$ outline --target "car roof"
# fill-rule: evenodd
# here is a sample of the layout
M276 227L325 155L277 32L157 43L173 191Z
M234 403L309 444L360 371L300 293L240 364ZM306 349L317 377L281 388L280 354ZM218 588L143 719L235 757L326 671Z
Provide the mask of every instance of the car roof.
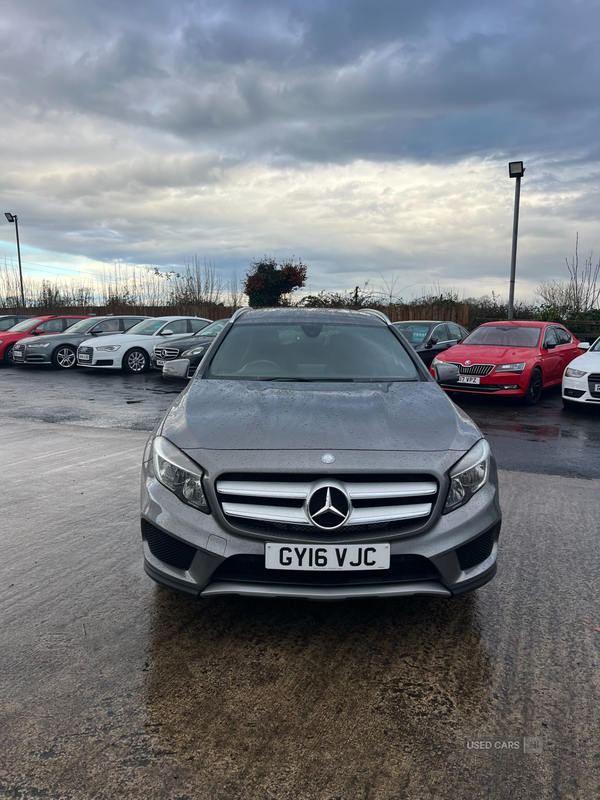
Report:
M380 324L391 325L389 319L381 312L371 309L356 310L338 309L299 308L282 307L284 308L267 308L261 309L243 308L238 310L231 319L234 323L241 322L245 325L286 322L297 324L301 324L333 322L369 325Z
M561 323L553 323L541 321L527 320L508 320L506 321L496 321L484 323L479 327L490 326L507 326L530 327L535 327L546 326Z

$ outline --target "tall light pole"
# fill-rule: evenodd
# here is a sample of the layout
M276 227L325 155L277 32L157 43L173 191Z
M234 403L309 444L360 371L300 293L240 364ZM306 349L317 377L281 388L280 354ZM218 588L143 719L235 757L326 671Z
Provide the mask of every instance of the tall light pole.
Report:
M23 282L20 249L19 237L18 230L18 216L5 211L5 216L8 222L15 224L18 258L20 282L21 294L21 298L22 310L25 311L25 306Z
M517 162L509 162L509 177L516 178L514 209L511 263L508 309L508 319L512 320L514 316L514 294L515 284L516 262L519 209L521 179L525 171L522 160Z

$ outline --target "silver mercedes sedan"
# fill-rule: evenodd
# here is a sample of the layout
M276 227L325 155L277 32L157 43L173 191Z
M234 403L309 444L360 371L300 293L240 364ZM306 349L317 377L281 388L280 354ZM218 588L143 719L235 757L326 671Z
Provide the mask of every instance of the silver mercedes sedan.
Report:
M289 596L321 600L425 594L449 597L476 589L495 576L501 518L495 462L489 446L472 420L449 400L412 349L384 315L375 311L280 308L238 311L213 342L193 378L148 441L143 458L141 523L146 573L161 584L197 596L232 594L267 597ZM441 365L443 383L459 379L454 365ZM190 365L181 363L182 375Z

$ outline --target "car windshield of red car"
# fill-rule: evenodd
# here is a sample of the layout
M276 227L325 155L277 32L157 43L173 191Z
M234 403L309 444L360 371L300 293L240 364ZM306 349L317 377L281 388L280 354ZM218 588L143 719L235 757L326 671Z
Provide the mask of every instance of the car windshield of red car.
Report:
M31 328L36 326L42 322L43 322L43 318L36 318L32 319L28 319L21 322L12 327L8 332L22 332L27 331Z
M496 346L507 347L536 347L539 343L541 328L528 326L507 326L496 325L492 326L482 326L475 330L460 343L463 345Z

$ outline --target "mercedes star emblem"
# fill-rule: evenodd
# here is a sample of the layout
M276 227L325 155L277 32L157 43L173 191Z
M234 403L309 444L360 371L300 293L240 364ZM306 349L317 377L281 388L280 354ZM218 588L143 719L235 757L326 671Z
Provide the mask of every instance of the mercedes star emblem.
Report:
M351 510L349 499L341 489L331 486L321 486L310 495L307 506L308 517L314 525L324 530L333 530L340 527L348 520Z

